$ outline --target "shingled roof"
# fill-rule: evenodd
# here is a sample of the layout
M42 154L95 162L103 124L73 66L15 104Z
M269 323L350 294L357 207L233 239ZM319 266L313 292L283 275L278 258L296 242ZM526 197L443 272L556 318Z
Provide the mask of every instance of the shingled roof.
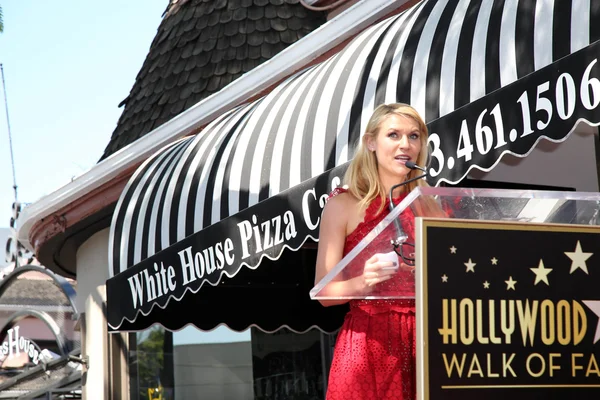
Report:
M65 306L71 306L65 294L54 281L47 279L14 279L0 296L0 306L11 305L18 305L25 308L29 307L42 305ZM74 289L76 285L72 285Z
M125 107L101 159L105 158L151 131L203 99L216 92L242 75L269 59L325 22L325 14L308 10L301 5L298 0L171 0L147 56L128 97L120 103L118 107Z

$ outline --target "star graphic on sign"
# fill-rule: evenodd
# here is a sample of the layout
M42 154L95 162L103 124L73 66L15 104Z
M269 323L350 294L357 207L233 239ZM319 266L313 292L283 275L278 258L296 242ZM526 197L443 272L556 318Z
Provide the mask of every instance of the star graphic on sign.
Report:
M448 279L448 277L445 273L441 278L443 283L447 283Z
M514 280L513 281L512 276L509 277L509 280L505 281L506 285L507 283L507 290L513 289L511 290L516 290L515 288L515 284L518 282Z
M599 317L600 317L600 305L600 301L596 300L583 300L583 303L589 308ZM600 340L600 318L599 319L596 329L594 340L594 344Z
M491 260L492 265L497 265L498 261L499 260L495 257L494 256Z
M530 268L530 270L534 272L536 276L535 280L534 285L537 285L538 283L543 281L545 283L549 286L548 275L552 270L553 269L546 268L544 267L543 260L540 260L539 266L536 268Z
M456 254L457 250L457 248L453 245L454 246L450 247L450 253L452 254Z
M590 258L594 254L592 253L583 252L581 246L580 241L577 241L576 248L574 252L564 252L572 261L570 273L571 274L578 268L582 269L585 273L589 275L588 268L587 270L586 260Z
M491 284L487 281L486 280L483 284L484 289L489 289L490 285Z
M469 260L469 261L463 264L466 266L466 272L474 272L474 268L476 265L476 263L473 263L470 257Z

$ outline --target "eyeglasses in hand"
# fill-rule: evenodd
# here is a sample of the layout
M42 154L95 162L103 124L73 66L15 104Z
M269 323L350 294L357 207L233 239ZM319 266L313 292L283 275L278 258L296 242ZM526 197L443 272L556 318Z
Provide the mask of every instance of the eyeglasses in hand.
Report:
M403 242L399 244L393 242L394 250L407 266L415 266L415 260L414 256L415 248L415 244L408 242Z
M404 231L398 218L394 219L397 236L397 239L391 241L395 251L401 258L406 265L411 266L415 266L415 257L414 259L415 244L405 241L409 238ZM395 189L414 181L427 177L428 173L426 169L417 165L411 161L407 161L405 165L411 169L417 169L423 171L423 174L404 181L391 187L389 193L389 199L388 206L391 213L394 208L394 202L393 204L392 194Z

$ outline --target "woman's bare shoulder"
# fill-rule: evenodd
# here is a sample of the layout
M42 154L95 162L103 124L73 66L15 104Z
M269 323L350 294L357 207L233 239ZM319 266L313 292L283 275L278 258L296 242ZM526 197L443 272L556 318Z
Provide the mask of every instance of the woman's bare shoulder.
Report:
M344 192L338 194L327 201L323 214L323 222L327 224L333 224L343 229L346 236L355 229L357 225L364 217L364 213L360 207L359 200L349 192Z
M325 208L333 208L337 210L342 210L351 211L347 208L350 206L354 206L358 205L358 199L352 195L349 191L341 191L328 198Z

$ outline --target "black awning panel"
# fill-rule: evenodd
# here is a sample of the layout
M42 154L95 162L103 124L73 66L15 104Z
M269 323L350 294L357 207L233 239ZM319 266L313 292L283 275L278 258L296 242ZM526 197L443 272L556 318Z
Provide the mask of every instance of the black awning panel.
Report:
M296 332L304 332L312 328L318 328L326 332L338 330L348 307L323 307L317 302L310 299L309 292L314 284L314 265L316 257L316 248L296 251L284 251L276 262L266 259L261 262L260 268L254 270L243 268L231 278L224 276L217 286L205 284L197 294L184 296L178 301L172 299L164 309L156 304L147 316L140 312L132 322L125 318L119 326L108 325L112 329L123 331L138 331L158 323L170 330L178 330L190 323L203 330L211 330L222 324L236 331L243 331L251 327L259 327L262 331L273 332L284 326ZM118 298L126 302L124 293L129 291L124 281L118 281L109 285L112 291L121 292ZM119 320L120 315L114 315L121 304L116 306L110 303L115 298L114 294L109 294L108 321Z

